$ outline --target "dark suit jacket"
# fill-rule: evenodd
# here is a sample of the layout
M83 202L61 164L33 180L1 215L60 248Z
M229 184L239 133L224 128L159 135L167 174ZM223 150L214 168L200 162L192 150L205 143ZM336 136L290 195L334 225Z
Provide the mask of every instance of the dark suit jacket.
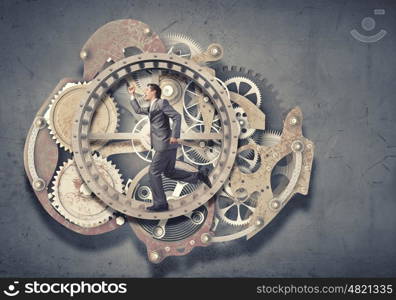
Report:
M143 114L149 116L150 126L150 131L151 147L156 151L160 151L177 148L179 144L170 144L169 141L171 137L180 138L181 119L181 115L169 104L168 100L164 99L156 99L151 111L149 111L149 107L141 107L135 98L131 98L131 103L134 110L137 114ZM173 120L172 129L170 126L169 117Z

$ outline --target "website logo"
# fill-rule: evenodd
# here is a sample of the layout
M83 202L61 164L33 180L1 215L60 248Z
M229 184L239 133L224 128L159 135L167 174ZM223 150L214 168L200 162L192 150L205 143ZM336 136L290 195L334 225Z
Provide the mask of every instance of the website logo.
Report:
M355 39L364 43L374 43L380 40L386 35L387 31L383 29L382 29L375 34L370 35L362 34L358 31L356 29L352 29L350 33ZM376 25L374 18L370 17L366 17L362 19L361 23L361 27L368 33L374 29L375 29ZM374 15L385 15L385 9L375 9L374 11Z
M5 295L10 296L14 296L18 295L20 291L16 289L16 285L19 284L19 281L14 281L14 284L10 284L8 287L8 289L3 291Z

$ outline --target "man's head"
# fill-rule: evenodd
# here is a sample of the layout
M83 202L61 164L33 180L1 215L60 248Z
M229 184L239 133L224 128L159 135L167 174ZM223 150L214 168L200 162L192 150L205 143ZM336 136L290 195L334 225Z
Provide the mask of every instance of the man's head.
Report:
M146 89L145 92L145 100L151 101L152 100L156 98L160 98L161 96L161 92L162 92L160 87L157 84L151 83L149 84L148 84Z

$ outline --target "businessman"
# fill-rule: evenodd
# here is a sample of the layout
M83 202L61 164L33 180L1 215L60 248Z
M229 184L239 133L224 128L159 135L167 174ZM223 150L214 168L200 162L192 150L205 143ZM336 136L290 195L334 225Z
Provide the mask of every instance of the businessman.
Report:
M138 114L148 115L150 123L150 134L151 146L155 151L149 170L149 175L153 199L153 205L146 208L151 211L164 211L168 210L168 204L164 190L163 190L161 174L171 179L182 181L195 184L199 181L204 182L207 186L212 187L211 181L208 177L208 169L201 169L197 172L190 172L175 168L178 139L180 136L181 120L181 116L169 103L167 99L161 99L161 88L156 84L152 83L147 85L144 96L144 100L150 101L150 107L141 107L135 98L135 87L129 84L128 91L131 96L131 104L134 110ZM173 120L172 128L171 129L169 118Z

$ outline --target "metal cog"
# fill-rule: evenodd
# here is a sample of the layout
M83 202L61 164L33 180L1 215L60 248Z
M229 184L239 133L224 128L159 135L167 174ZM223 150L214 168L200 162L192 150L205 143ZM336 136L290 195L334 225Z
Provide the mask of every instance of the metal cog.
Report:
M64 217L71 222L84 228L96 227L105 223L111 219L116 211L111 208L104 203L95 195L89 189L80 176L76 165L74 159L70 159L62 164L57 171L53 181L52 192L49 197L54 208ZM123 181L119 172L111 162L95 154L93 157L96 165L99 171L114 188L121 192L124 190Z
M203 117L201 112L199 109L199 100L197 99L204 97L204 94L201 88L197 87L191 80L185 86L182 97L183 109L183 114L187 125L190 126L204 122L203 121ZM219 118L215 111L215 115L212 122L212 126L217 127L219 130L221 127L219 123ZM221 83L220 79L218 82Z
M224 82L228 90L239 94L247 98L248 99L258 107L260 108L262 103L262 99L260 90L256 83L254 82L250 79L246 77L241 76L237 76L235 77L231 77L229 78Z
M223 222L232 226L243 226L248 224L250 220L250 215L254 212L256 201L255 194L249 195L233 195L233 194L230 188L230 182L227 181L220 192L217 196L215 204L216 210L216 216ZM252 150L246 150L246 154L242 156L239 154L236 161L237 167L240 168L243 173L253 173L260 164L259 155ZM281 133L274 130L264 131L260 139L260 145L270 147L279 143L281 139ZM291 174L291 170L288 163L288 165L274 168L274 175L283 175L290 178ZM241 161L247 162L248 166L243 165ZM252 138L248 143L256 143ZM245 207L247 210L242 211L241 212L241 207ZM227 204L229 205L223 208L223 203ZM228 211L231 214L227 215Z
M252 173L254 173L260 165L261 161L260 157L257 152L251 149L249 149L238 153L236 160L236 164L241 171L242 172L247 174ZM253 141L249 141L249 143L254 143Z
M278 175L282 175L289 179L291 178L293 170L292 166L294 165L294 156L292 159L291 156L286 156L284 160L285 160L283 165L276 165L272 173L273 176ZM270 147L279 143L281 139L281 132L276 130L273 130L269 129L271 130L266 130L260 138L259 145Z
M246 139L252 136L256 129L252 128L249 127L249 125L247 115L245 111L242 107L238 106L234 108L237 120L238 120L241 129L240 132L239 139Z
M270 130L272 129L264 131L264 133L259 143L260 145L269 147L274 145L280 142L281 140L281 132L280 132L276 130Z
M71 144L72 134L72 122L75 113L78 109L80 101L84 94L89 83L83 82L76 83L67 83L53 98L50 104L45 117L47 120L51 135L56 142L67 151L71 152L72 150ZM92 133L112 133L116 132L119 125L119 117L118 108L114 100L111 96L108 96L102 100L102 103L93 118L91 130ZM91 147L96 150L102 147L107 141L95 141L91 143Z
M189 59L194 56L200 54L206 50L197 42L188 36L183 34L177 33L169 33L162 38L162 40L166 47L169 54L175 54L182 57Z

